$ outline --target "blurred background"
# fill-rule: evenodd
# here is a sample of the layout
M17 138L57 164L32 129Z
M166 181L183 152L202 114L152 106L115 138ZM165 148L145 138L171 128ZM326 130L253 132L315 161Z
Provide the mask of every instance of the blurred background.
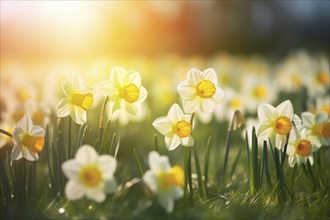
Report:
M232 53L250 53L254 52L269 53L286 53L291 50L302 48L309 50L321 50L329 53L329 12L330 8L329 1L203 1L9 1L1 0L1 60L9 58L26 60L35 59L71 59L90 58L108 55L134 55L138 54L153 55L172 53L184 55L197 54L208 55L220 51L226 51Z

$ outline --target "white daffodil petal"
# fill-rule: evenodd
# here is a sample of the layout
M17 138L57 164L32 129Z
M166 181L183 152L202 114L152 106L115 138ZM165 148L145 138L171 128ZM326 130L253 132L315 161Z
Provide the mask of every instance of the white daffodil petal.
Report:
M137 99L141 102L145 101L148 95L148 93L146 89L142 86L140 86L140 88L139 99Z
M283 135L276 134L275 139L275 147L279 149L282 149L284 146L286 142L286 137L287 136Z
M173 200L169 198L166 196L160 196L159 195L158 200L160 204L166 211L168 213L172 212L174 208L174 204Z
M70 115L74 121L78 124L85 124L87 120L86 110L85 112L81 107L77 106L73 106L74 110L70 113Z
M264 103L263 103L259 105L258 108L257 113L258 111L258 117L260 122L264 122L263 121L271 119L273 116L275 109L274 107L268 104Z
M219 102L225 97L225 93L220 87L216 87L216 91L213 97L213 98L217 104Z
M103 178L107 179L111 179L112 178L115 171L116 170L117 162L115 158L109 155L100 155L98 159L98 164L100 168L101 169L103 174Z
M165 140L166 146L170 151L175 149L179 146L181 141L180 142L180 137L177 135L172 136L174 137L165 137Z
M75 157L75 160L81 164L94 164L97 162L98 156L98 155L96 151L92 146L86 145L82 145L78 150Z
M265 140L267 141L269 137L273 131L272 124L267 121L263 121L265 122L261 122L257 127L256 130L256 134L260 139Z
M116 66L116 67L113 68L110 75L110 81L115 85L123 86L124 82L124 77L126 74L126 70L124 68Z
M45 135L45 131L42 127L38 126L33 126L31 130L31 134L34 136L40 136L38 137L43 136Z
M168 113L167 118L169 122L177 122L183 119L183 113L179 105L175 103L175 104L172 105Z
M143 180L144 182L149 188L153 193L156 193L158 188L158 181L156 176L152 170L149 170L145 172L143 176Z
M30 117L26 115L19 121L18 127L22 128L25 132L29 132L32 128L33 127L33 123Z
M117 188L117 182L115 178L111 178L113 179L106 180L105 183L105 192L108 193L112 193L116 192Z
M178 88L177 88L180 95L183 99L186 99L191 100L195 98L196 98L196 88L190 85L188 81L185 81L181 82L178 86Z
M329 114L328 114L325 112L321 112L315 116L315 123L317 124L326 123L324 122L329 122Z
M106 196L103 190L101 189L96 189L92 190L87 190L86 193L86 197L99 203L103 202L105 200Z
M62 89L66 96L69 97L70 97L72 93L74 93L75 90L72 84L67 80L66 80L61 83Z
M294 113L293 112L293 108L292 103L288 100L287 100L283 102L276 107L276 109L279 115L283 116L287 116L290 120L292 118Z
M193 146L194 144L194 140L190 134L188 137L184 138L181 139L181 144L184 146Z
M194 86L198 84L202 79L202 78L200 70L193 68L191 69L190 69L188 73L188 77L187 78L192 81Z
M205 70L204 70L202 74L204 79L207 80L211 81L214 85L217 85L218 82L217 75L214 69L213 68L209 68Z
M17 145L15 145L12 150L11 153L11 157L10 155L11 160L17 160L21 159L23 155L22 154L22 147Z
M167 117L161 117L157 119L153 122L153 124L152 125L162 134L166 136L173 136L173 126L172 124L168 122Z
M140 112L140 105L142 105L138 102L131 103L125 102L125 109L129 114L136 115Z
M82 164L78 163L76 160L72 159L63 162L61 167L63 172L68 179L72 179L76 181L80 180L79 179L79 174L81 170L82 166Z
M26 148L26 154L24 155L24 159L25 158L30 161L35 161L39 159L38 154L33 152L34 151L30 150L30 148Z
M201 99L197 97L193 100L184 100L183 103L183 107L185 112L188 113L193 113L198 111L201 105Z
M133 84L137 86L138 88L141 84L141 78L139 73L133 70L129 70L128 72L127 70L127 82L125 79L125 83L128 84Z
M84 190L82 186L73 180L69 180L66 185L65 188L65 194L68 200L76 200L82 198L84 195Z
M72 109L71 105L69 103L69 99L67 98L63 98L65 99L62 99L59 103L57 107L57 116L60 117L65 117L71 113Z
M315 117L315 115L309 112L303 112L302 115L302 120L303 126L307 128L311 128L315 122L314 123Z
M160 156L158 152L154 151L151 151L148 155L148 162L151 170L156 173L161 172L163 172L171 168L170 163L168 157L164 156Z
M175 187L171 187L168 192L168 193L172 199L173 198L175 200L179 199L180 197L181 199L184 193L182 188L181 187L177 187L173 186Z
M202 99L201 102L201 108L202 112L207 113L211 113L215 108L215 101L211 99Z

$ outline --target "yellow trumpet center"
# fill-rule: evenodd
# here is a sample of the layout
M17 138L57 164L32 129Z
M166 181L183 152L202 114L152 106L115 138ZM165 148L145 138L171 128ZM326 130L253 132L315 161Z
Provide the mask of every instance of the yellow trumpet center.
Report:
M44 146L45 140L44 142L44 137L40 136L34 136L27 134L23 134L21 140L21 144L25 147L29 148L33 151L32 152L36 153L41 152Z
M330 84L329 83L329 75L326 73L328 72L322 71L317 75L317 79L321 84L326 85Z
M300 140L298 144L296 146L296 153L301 156L306 156L310 155L312 149L312 145L311 145L310 141L306 140Z
M23 101L27 101L30 97L30 93L28 89L24 88L21 89L19 89L16 93L16 98L17 96L18 100Z
M86 111L90 108L93 103L94 99L94 97L92 93L80 94L82 93L73 93L70 98L71 103L82 108Z
M325 123L319 124L318 124L313 127L312 129L312 133L315 135L320 136L324 138L330 138L330 122Z
M139 97L140 90L139 89L136 85L132 84L129 84L121 89L120 94L121 98L122 98L129 103L133 103L137 101Z
M175 186L182 187L184 186L184 173L183 169L179 166L174 166L168 171L160 174L159 177L159 181L161 189L166 189L169 187Z
M100 170L97 166L91 165L87 165L81 170L80 175L80 180L85 186L90 187L95 187L99 185L102 181L102 174Z
M277 118L275 122L274 127L275 132L281 135L285 135L289 134L289 131L290 133L292 127L292 123L289 118L285 117L287 116L282 116L278 118Z
M199 82L197 86L197 95L201 97L202 98L212 98L216 91L215 85L211 82L208 80L203 80Z
M236 98L238 97L234 98L230 101L229 106L234 109L240 109L242 105L242 103L240 99L241 98Z
M260 86L256 86L253 91L253 94L256 98L261 99L265 98L267 94L267 90L266 87L259 85Z
M182 120L178 122L173 126L173 129L172 127L174 133L178 135L180 138L184 138L190 135L190 134L192 130L191 124L188 122L184 120Z

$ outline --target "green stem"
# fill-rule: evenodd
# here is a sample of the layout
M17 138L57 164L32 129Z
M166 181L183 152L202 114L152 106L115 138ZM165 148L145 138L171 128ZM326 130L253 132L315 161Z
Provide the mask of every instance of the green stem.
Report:
M134 155L137 163L141 178L143 178L143 174L144 174L141 164L139 157L135 148L133 148Z

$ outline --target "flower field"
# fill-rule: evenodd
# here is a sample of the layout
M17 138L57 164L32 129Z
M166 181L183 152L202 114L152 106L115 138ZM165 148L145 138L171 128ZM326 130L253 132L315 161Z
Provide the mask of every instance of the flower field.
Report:
M53 219L100 218L122 219L161 218L188 219L315 218L325 219L329 214L329 159L330 155L329 78L329 58L327 54L316 54L300 51L275 60L260 56L240 56L222 53L209 57L168 55L154 59L143 57L122 58L106 57L91 63L77 64L49 64L32 68L25 64L3 63L1 75L1 218Z

